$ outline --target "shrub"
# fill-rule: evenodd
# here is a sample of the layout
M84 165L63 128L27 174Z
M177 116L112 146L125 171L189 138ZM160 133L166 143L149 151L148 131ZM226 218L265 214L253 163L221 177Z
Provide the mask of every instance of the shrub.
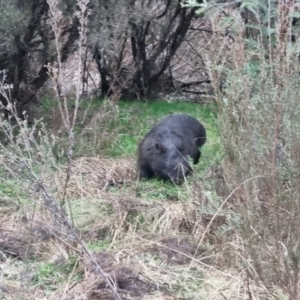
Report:
M232 218L238 243L231 249L239 258L240 267L245 268L249 283L252 279L258 285L263 286L267 292L277 298L280 290L292 299L299 299L299 271L300 249L299 245L300 207L300 181L300 141L299 70L299 46L294 42L292 22L297 6L286 1L270 2L244 2L238 15L231 14L223 24L227 24L227 37L224 42L223 52L207 61L216 96L219 113L219 129L225 152L223 166L226 182L233 192L226 200L234 205L234 212ZM245 12L252 17L247 25L243 19ZM226 82L221 89L221 74L226 74ZM217 64L223 54L223 66ZM214 24L215 28L220 28L221 22ZM248 29L252 29L250 37Z

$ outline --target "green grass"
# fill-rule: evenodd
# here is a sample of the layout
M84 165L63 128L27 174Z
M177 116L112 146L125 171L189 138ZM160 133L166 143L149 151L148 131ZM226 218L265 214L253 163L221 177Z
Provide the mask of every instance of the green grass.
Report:
M183 103L169 103L165 101L137 102L127 101L120 101L117 106L118 114L115 118L108 119L102 122L100 117L99 122L91 128L87 124L96 113L103 109L107 109L106 103L101 99L95 99L91 101L83 100L80 104L79 115L84 115L86 111L86 122L89 130L80 135L76 141L75 156L87 156L104 155L109 157L136 156L138 144L154 124L166 116L173 113L181 113L188 114L196 118L203 123L207 131L207 141L202 150L202 158L199 165L199 170L205 169L211 165L215 160L219 161L221 154L220 143L217 125L217 109L215 105L211 104ZM45 98L42 102L42 111L47 110L49 114L50 109L57 109L55 102ZM76 132L80 134L85 127L80 120L76 126ZM51 126L51 118L45 120ZM63 145L64 139L59 142ZM47 114L43 114L47 119ZM62 148L58 146L58 149Z
M218 133L216 126L216 107L213 105L205 105L190 103L169 103L161 101L157 101L155 102L119 102L119 115L116 120L112 120L108 126L109 130L116 133L116 136L113 136L111 143L104 149L104 153L108 156L115 157L127 155L136 155L136 152L138 144L146 133L150 130L153 125L167 115L173 113L183 113L188 114L196 118L203 123L207 131L207 142L203 148L203 154L208 155L212 157L220 150ZM97 105L101 105L99 101ZM92 109L96 109L95 105Z
M111 240L109 239L101 239L94 242L89 242L87 245L88 249L92 252L96 252L94 253L100 252L106 249L107 249L111 242Z
M113 206L109 203L104 203L98 199L93 200L89 199L88 202L84 200L80 199L74 199L71 204L72 214L76 222L76 226L80 228L82 232L87 232L92 226L96 219L97 222L101 222L102 218L105 218L105 216L108 216L113 213Z
M16 179L4 179L0 184L0 194L1 200L7 199L11 199L16 203L22 204L27 203L30 196L30 195L22 186ZM0 202L0 207L1 205L1 201Z
M60 284L69 278L69 277L76 268L78 264L78 261L75 256L69 258L66 262L62 264L58 264L50 262L42 262L38 263L35 274L33 276L32 281L34 287L40 286L47 291L56 290ZM71 282L79 281L81 278L81 274L73 274Z
M184 188L184 185L175 185L170 182L164 182L155 178L154 179L139 181L141 182L137 185L136 192L139 197L149 202L157 201L162 200L171 200L177 202L184 202L189 198L190 194L188 189ZM187 181L191 180L190 176Z

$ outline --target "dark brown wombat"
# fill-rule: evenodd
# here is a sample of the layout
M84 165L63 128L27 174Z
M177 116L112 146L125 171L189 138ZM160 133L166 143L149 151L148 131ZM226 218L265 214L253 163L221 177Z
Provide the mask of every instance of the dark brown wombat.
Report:
M197 164L201 155L199 148L206 142L206 131L203 125L197 120L190 116L182 114L174 114L169 116L168 116L155 125L146 135L139 146L138 165L139 174L140 178L150 178L155 176L164 180L169 180L179 184L192 169L188 162L189 155L193 159L193 163Z

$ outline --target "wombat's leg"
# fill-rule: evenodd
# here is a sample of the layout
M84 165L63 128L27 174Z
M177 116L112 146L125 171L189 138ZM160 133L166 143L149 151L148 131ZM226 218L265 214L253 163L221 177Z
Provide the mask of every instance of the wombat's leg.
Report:
M149 166L147 166L143 165L145 166L140 166L139 171L139 177L142 178L151 178L155 175L154 174L152 170Z
M201 156L201 151L198 149L197 148L196 154L194 158L194 159L193 163L196 164L198 163Z

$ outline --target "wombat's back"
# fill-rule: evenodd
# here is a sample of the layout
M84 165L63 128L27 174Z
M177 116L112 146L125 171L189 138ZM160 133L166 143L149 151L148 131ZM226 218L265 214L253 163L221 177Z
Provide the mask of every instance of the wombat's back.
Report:
M204 126L196 119L188 115L182 114L173 114L166 117L156 124L149 133L149 135L153 129L153 132L162 132L165 130L171 131L173 133L181 136L185 139L189 139L196 140L196 146L201 147L206 141L206 132Z

